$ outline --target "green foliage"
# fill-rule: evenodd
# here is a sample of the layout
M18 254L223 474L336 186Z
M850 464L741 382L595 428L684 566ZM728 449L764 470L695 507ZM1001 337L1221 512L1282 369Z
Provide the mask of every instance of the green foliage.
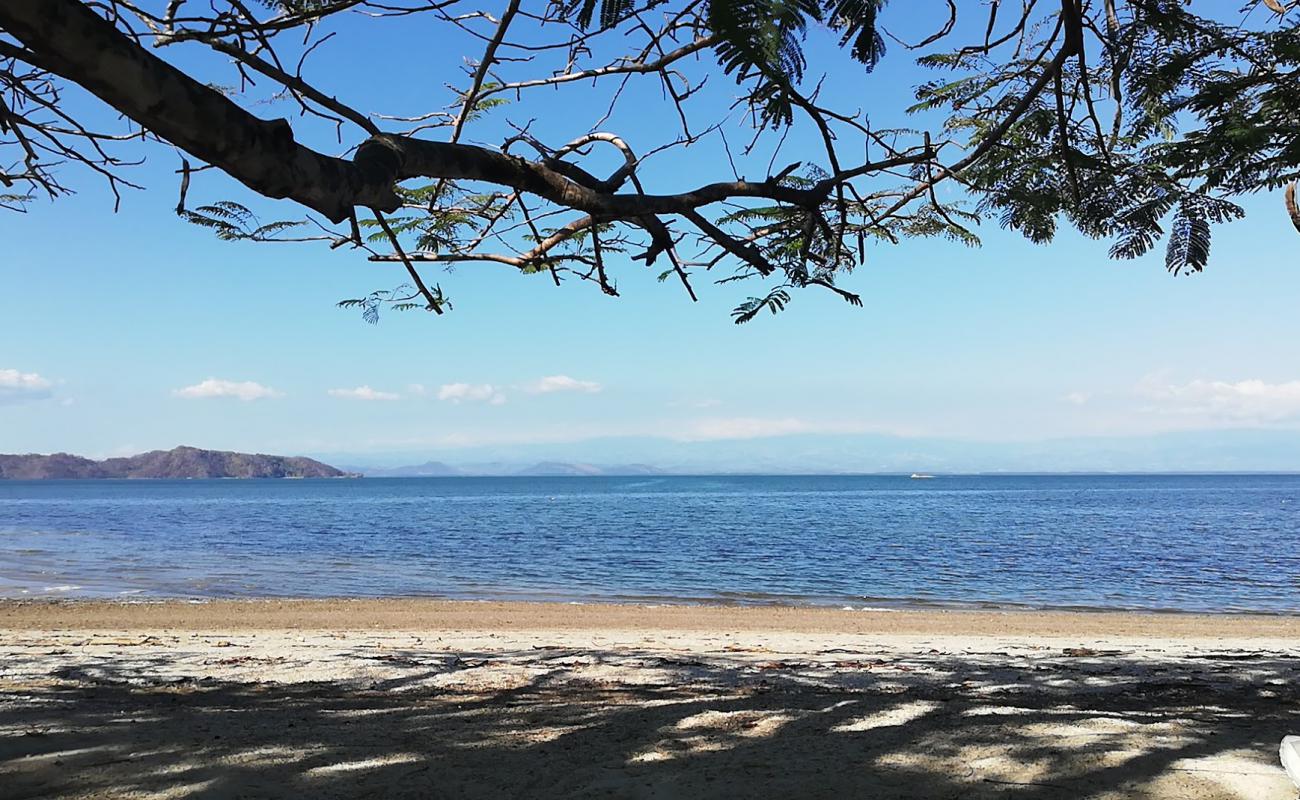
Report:
M501 210L502 198L491 194L463 191L454 181L437 181L414 187L398 185L395 190L408 206L422 206L430 210L422 213L412 212L400 217L386 217L394 233L400 236L413 236L416 250L439 253L453 243L480 231L485 217L489 217ZM370 232L365 239L370 243L383 244L389 240L376 219L361 219L359 225Z
M752 86L747 99L764 125L785 126L793 122L792 88L802 79L806 63L802 46L809 23L823 24L842 34L841 45L851 44L850 54L870 71L884 55L885 45L876 27L877 14L886 0L717 0L710 0L708 7L708 19L712 32L720 38L715 49L724 72L734 76L738 82Z
M283 12L287 14L294 14L305 15L325 11L331 6L336 4L338 0L259 0L260 4L267 8Z
M378 323L381 310L386 306L393 311L405 311L419 309L432 310L414 286L407 284L402 284L390 290L379 290L359 298L344 299L335 305L340 308L356 308L361 310L362 320L373 325ZM453 307L439 286L434 286L430 290L439 309L449 310Z
M750 297L731 312L735 324L744 324L752 320L765 309L775 314L785 309L791 298L785 285L773 289L763 298Z
M764 125L779 127L792 124L794 103L790 91L802 79L806 61L802 47L809 24L822 24L841 34L841 45L848 46L852 57L871 71L884 55L886 47L877 27L877 15L887 0L708 0L705 17L711 32L719 38L714 48L724 72L749 87L746 99ZM622 21L635 5L631 0L570 0L561 10L584 29L597 22L600 28L610 28Z
M1024 24L1000 41L981 48L983 18L975 40L954 34L952 50L923 54L917 62L942 74L917 86L910 112L926 117L920 131L867 129L866 118L821 110L797 91L806 70L806 35L816 25L838 32L841 46L869 72L885 53L877 19L886 0L700 0L687 31L711 35L719 70L735 79L760 132L793 124L797 111L819 118L841 161L851 152L843 136L861 134L874 159L935 149L938 154L886 170L854 172L838 184L816 165L786 168L768 181L819 195L806 202L738 196L710 208L713 230L668 213L651 218L678 244L694 232L706 257L654 273L662 281L728 264L735 270L717 283L758 278L779 286L743 302L731 314L737 325L786 309L794 289L818 285L859 306L862 299L836 286L836 278L866 261L868 243L929 236L977 247L977 227L986 218L1037 243L1050 242L1064 226L1110 242L1113 258L1137 259L1164 245L1166 269L1175 274L1195 273L1208 267L1214 227L1244 215L1234 197L1294 182L1300 175L1300 30L1284 21L1253 29L1196 15L1201 6L1177 0L1123 0L1115 17L1089 16L1083 53L1063 49L1065 23L1058 4L1020 4ZM495 236L510 252L500 260L526 273L592 281L614 294L605 266L612 255L645 253L647 236L662 247L663 236L633 213L570 232L571 216L525 204L512 185L478 193L451 179L397 187L404 206L387 220L395 235L415 250L454 260ZM239 204L221 203L182 213L225 239L275 240L299 222L261 223ZM631 28L634 10L657 6L631 0L553 0L550 14L584 29ZM373 324L382 310L429 307L408 285L341 302ZM269 7L300 15L329 5L328 0L261 0ZM359 220L367 242L387 247L388 237L375 220ZM496 94L471 104L469 119L480 117L507 101ZM587 149L557 155L576 172ZM994 39L1009 26L1004 18L988 25ZM540 256L532 249L560 234ZM955 178L935 191L936 175Z
M277 221L263 224L246 206L230 201L220 201L210 205L201 206L193 210L181 209L177 212L189 222L213 230L217 237L226 241L276 241L278 234L306 224L305 221Z
M510 100L504 96L488 94L493 91L500 89L502 84L498 81L485 81L480 88L479 96L466 112L465 123L473 122L481 118L490 110L510 104ZM468 92L458 92L458 103L463 105Z
M872 68L884 57L886 49L884 41L877 29L877 17L886 0L839 0L824 3L824 13L832 28L842 32L841 46L851 43L851 54L854 59Z
M785 289L827 281L865 258L865 241L938 236L974 247L980 243L974 229L985 216L1037 243L1048 243L1066 223L1090 237L1112 239L1112 257L1136 259L1164 241L1166 267L1174 275L1201 271L1209 264L1213 227L1244 216L1232 196L1285 185L1300 174L1300 28L1248 31L1195 16L1187 5L1171 0L1134 3L1093 62L1067 58L1059 75L1025 107L1020 106L1045 66L1032 33L1017 57L1000 61L974 49L926 55L920 63L955 74L917 86L912 113L945 113L944 130L973 149L995 134L999 138L959 174L975 201L973 210L928 194L909 211L882 216L894 203L891 193L857 195L843 204L830 197L818 212L785 204L757 205L730 211L719 222L748 231L762 258L780 270L786 282L776 295L749 299L732 313L738 323L750 322L765 308L775 314L786 306ZM794 18L740 3L719 3L711 20L725 42L717 48L725 70L743 78L754 64L778 64L781 74L796 82L804 69L800 46L805 23L821 17L815 3L782 5ZM759 82L769 121L789 122L790 107L782 105L780 79ZM784 181L805 188L826 176L812 170ZM743 263L735 278L757 275L753 264ZM922 182L928 177L918 165L910 178ZM731 47L732 39L748 39L749 45ZM1002 123L1020 111L1008 128Z
M1175 217L1167 248L1166 268L1175 275L1184 270L1201 271L1208 262L1211 242L1211 231L1209 222L1203 217L1188 212L1187 207L1183 206Z
M941 207L933 204L928 204L918 208L914 215L888 227L893 239L918 237L923 238L940 238L972 247L978 247L982 240L970 229L969 225L978 225L981 217L978 213L970 212L956 206Z
M580 27L587 28L591 26L598 4L600 13L598 23L600 28L611 28L620 22L635 6L634 0L571 0L564 6L564 13L569 16L573 16Z
M27 204L34 200L34 195L30 194L12 194L0 193L0 209L22 211L26 209Z
M1300 177L1300 32L1295 26L1250 31L1195 15L1190 6L1174 0L1134 1L1093 64L1069 59L1061 75L1061 97L1049 86L984 157L961 174L979 200L978 210L1036 242L1049 242L1065 220L1089 237L1113 239L1112 257L1137 258L1166 238L1166 267L1174 273L1201 271L1208 263L1213 226L1244 216L1232 196L1278 187ZM990 133L1026 92L1036 69L1028 58L1000 63L974 52L954 52L921 58L924 65L965 74L919 86L912 112L949 111L946 129L970 135L974 144Z

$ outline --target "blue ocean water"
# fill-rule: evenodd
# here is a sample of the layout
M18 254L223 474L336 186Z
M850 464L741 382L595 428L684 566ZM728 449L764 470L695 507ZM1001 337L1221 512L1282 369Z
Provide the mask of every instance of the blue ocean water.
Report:
M919 480L885 476L373 479L278 481L0 481L0 596L288 597L351 596L780 602L862 606L956 604L1300 613L1300 476L970 476Z

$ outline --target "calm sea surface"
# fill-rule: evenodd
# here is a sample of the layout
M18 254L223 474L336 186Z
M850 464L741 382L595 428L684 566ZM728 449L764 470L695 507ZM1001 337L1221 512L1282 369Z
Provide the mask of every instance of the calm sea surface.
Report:
M0 596L221 597L256 596L368 596L782 602L869 606L939 603L1300 613L1300 476L946 477L927 480L885 477L454 478L293 481L0 481Z

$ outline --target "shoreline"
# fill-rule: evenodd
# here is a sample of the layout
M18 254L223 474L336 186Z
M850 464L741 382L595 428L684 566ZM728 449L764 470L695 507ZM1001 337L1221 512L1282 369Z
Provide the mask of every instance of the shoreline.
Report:
M384 630L721 631L832 633L859 635L939 635L1070 638L1113 637L1200 639L1300 639L1300 616L1242 612L1204 613L1143 611L934 608L845 608L796 605L493 601L410 598L252 599L4 599L0 600L0 629L29 631L54 629L115 630L160 629L240 631L277 630Z
M0 606L26 603L131 605L135 604L292 603L388 602L466 604L570 605L623 607L780 608L890 613L969 612L1051 614L1118 614L1129 615L1300 619L1300 605L1274 610L1250 607L1203 608L1170 606L1059 604L1009 600L949 600L928 598L774 594L751 592L725 592L699 595L607 594L581 594L562 592L497 591L464 593L320 594L210 594L163 591L155 593L147 589L84 591L89 587L74 583L46 586L41 591L14 581L0 570Z

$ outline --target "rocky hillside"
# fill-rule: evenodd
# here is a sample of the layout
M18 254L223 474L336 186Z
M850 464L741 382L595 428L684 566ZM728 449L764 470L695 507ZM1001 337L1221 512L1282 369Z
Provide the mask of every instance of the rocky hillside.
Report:
M133 456L96 461L64 453L48 455L0 455L0 479L58 479L99 478L162 479L213 478L328 478L347 477L348 473L309 458L217 451L182 446L166 451L153 451Z

